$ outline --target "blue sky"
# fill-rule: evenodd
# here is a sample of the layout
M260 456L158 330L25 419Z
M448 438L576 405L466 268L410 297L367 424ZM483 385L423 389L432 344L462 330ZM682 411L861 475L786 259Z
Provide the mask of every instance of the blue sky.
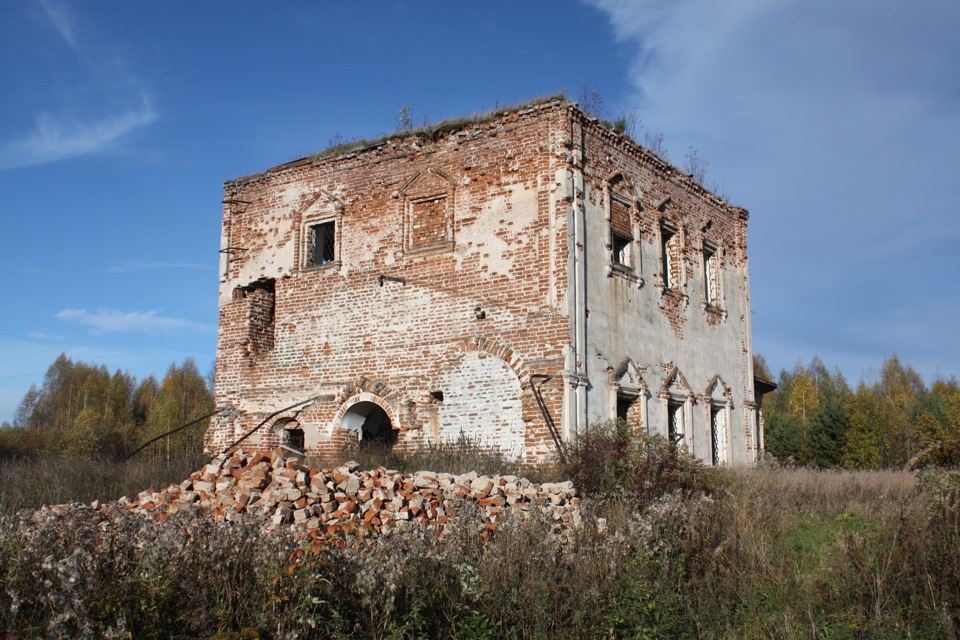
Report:
M7 281L0 321L0 421L10 419L21 396L60 353L144 377L192 355L202 370L210 369L215 355L217 269L222 182L323 149L334 138L372 137L395 129L400 106L412 105L415 122L461 116L562 91L577 100L585 82L602 93L609 116L632 108L649 130L662 133L671 160L679 166L691 146L709 163L706 182L749 210L754 344L776 371L817 354L854 380L874 375L884 357L895 353L929 379L960 374L960 257L960 4L952 0L726 0L561 0L549 3L489 1L481 4L422 1L344 3L164 2L0 0L0 205L5 239L0 259Z

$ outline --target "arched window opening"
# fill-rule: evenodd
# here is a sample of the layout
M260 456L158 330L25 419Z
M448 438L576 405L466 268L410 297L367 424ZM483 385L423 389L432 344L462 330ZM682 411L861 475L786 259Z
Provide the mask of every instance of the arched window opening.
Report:
M280 421L275 425L274 430L280 437L282 448L297 454L303 454L305 450L305 441L304 432L299 423L292 419L285 419Z

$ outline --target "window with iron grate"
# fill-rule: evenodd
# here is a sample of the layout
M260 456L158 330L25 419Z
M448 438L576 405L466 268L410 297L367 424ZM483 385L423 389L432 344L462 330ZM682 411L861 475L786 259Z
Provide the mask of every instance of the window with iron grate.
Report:
M309 226L309 237L308 252L309 260L308 264L313 265L323 265L331 263L336 260L336 224L333 220Z
M711 452L711 461L714 466L726 463L726 407L718 404L711 404L710 407Z

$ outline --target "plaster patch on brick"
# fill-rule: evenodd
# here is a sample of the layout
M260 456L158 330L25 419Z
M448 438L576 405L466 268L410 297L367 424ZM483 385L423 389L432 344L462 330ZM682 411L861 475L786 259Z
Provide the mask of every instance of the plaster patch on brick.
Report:
M294 262L296 248L293 212L288 209L270 209L267 213L256 217L249 225L252 229L252 233L246 233L242 239L244 252L240 260L240 273L235 279L241 283L247 284L265 277L276 277L288 274Z
M532 237L525 240L523 230L536 223L538 211L537 190L513 187L508 187L509 195L498 196L483 202L479 215L472 221L463 223L458 230L457 241L457 266L461 269L465 258L476 256L479 261L480 274L484 277L499 275L509 278L513 278L514 262L521 247L527 242L532 242Z
M439 377L437 386L445 395L438 411L439 434L442 442L457 442L461 435L484 446L497 448L512 456L522 457L525 449L525 426L522 418L521 389L519 379L504 360L483 351L472 351L463 354L454 368Z

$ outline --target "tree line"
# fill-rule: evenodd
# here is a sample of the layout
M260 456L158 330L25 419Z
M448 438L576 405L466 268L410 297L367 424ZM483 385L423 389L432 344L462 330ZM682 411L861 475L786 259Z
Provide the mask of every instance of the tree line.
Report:
M960 465L960 387L955 377L948 379L938 378L928 387L917 372L894 355L883 362L875 382L861 380L853 390L839 370L831 372L818 356L806 364L798 362L791 371L783 370L776 381L779 389L763 398L765 451L783 462L822 468L870 469ZM758 378L772 380L772 376L762 356L755 356L755 373Z
M955 378L934 380L929 388L914 369L893 356L883 362L875 382L860 381L854 390L838 370L831 371L818 356L806 363L798 362L791 371L782 370L776 380L779 389L763 397L765 451L781 462L823 468L874 469L928 466L960 466L960 385ZM41 386L32 385L17 407L12 424L4 423L0 429L0 457L65 457L95 459L122 459L148 440L213 411L212 374L204 378L190 357L178 365L172 363L161 381L151 375L138 382L131 374L118 370L111 375L106 366L75 362L62 353L47 371ZM207 423L203 422L158 441L139 455L146 459L199 453ZM755 374L762 379L774 379L762 355L755 356Z
M130 373L119 370L111 374L106 366L74 361L62 353L48 369L41 386L32 385L16 408L12 425L6 422L0 430L0 457L51 457L120 460L152 438L213 411L212 375L205 379L192 359L187 357L181 365L171 364L161 381L151 374L138 382ZM141 453L146 458L170 457L196 453L202 449L202 439L207 425L206 421L157 442Z

